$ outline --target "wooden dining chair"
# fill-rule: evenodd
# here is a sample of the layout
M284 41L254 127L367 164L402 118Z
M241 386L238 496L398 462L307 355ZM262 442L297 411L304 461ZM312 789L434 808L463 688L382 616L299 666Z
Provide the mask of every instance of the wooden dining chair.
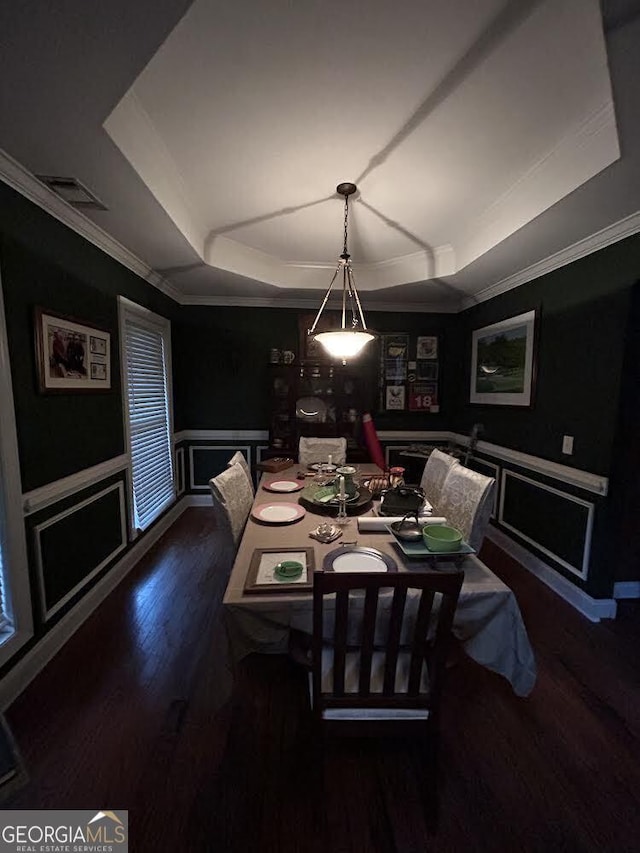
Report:
M254 486L249 465L245 456L241 451L236 451L228 462L226 467L230 467L235 464L240 465L246 476L253 496L255 492Z
M238 544L246 523L253 501L253 493L244 471L240 465L235 464L229 467L213 478L209 482L217 521L219 521L222 535L229 539L235 550Z
M428 501L434 507L438 506L440 501L443 485L450 470L454 465L459 465L459 461L454 457L435 448L434 448L430 454L425 465L420 484Z
M495 478L488 477L461 465L452 466L444 482L440 499L436 506L438 515L446 517L448 523L462 532L464 540L478 552L482 544L493 508L493 498L495 487Z
M346 461L346 457L347 443L345 438L306 437L302 436L299 440L298 459L300 465L308 465L320 462L327 462L330 454L335 465L344 465Z
M427 827L432 832L436 832L438 819L438 714L453 619L463 579L463 572L340 573L315 571L314 575L312 656L310 686L313 719L322 733L353 736L412 736L411 763L417 776Z

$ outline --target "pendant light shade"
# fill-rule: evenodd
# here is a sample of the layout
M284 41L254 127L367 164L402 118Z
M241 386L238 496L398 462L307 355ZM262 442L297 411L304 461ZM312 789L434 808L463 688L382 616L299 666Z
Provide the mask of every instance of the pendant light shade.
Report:
M320 308L308 333L320 344L331 357L340 359L345 363L347 359L357 356L368 343L376 338L375 334L368 330L357 291L348 247L348 206L349 196L356 192L357 188L354 183L340 183L335 190L345 198L344 227L344 242L343 251ZM341 325L335 329L316 333L318 323L328 301L334 284L340 272L342 275L342 298Z

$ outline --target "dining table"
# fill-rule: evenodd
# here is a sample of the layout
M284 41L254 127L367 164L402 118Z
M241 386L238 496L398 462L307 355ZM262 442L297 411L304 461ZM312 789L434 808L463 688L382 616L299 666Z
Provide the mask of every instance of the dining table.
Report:
M233 564L223 600L223 614L227 646L226 676L232 685L234 666L250 653L287 653L292 629L311 636L313 607L312 570L304 583L268 583L256 586L256 561L265 552L289 556L291 552L310 553L315 569L321 569L331 554L370 548L390 559L398 571L450 571L453 567L465 573L453 623L453 632L465 653L478 663L506 678L517 696L526 697L533 689L536 679L535 659L516 597L511 589L474 553L460 555L454 564L448 560L416 559L407 556L392 533L372 519L378 518L379 501L371 500L358 509L359 515L350 515L339 539L325 544L310 536L322 522L335 523L335 511L308 500L310 478L297 464L283 471L263 474ZM360 465L358 478L380 471L373 465ZM274 491L270 485L287 482L291 491ZM362 525L382 527L374 530L359 528L358 518L367 519Z

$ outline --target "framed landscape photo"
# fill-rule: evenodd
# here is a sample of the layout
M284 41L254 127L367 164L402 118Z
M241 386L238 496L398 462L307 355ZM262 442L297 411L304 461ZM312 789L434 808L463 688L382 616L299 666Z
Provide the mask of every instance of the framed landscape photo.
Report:
M470 395L470 403L529 407L532 401L532 391L535 368L534 360L537 311L530 311L476 330L472 334L472 349Z
M110 333L104 330L68 316L54 313L38 307L35 311L35 337L37 370L40 393L97 392L111 389L110 358Z

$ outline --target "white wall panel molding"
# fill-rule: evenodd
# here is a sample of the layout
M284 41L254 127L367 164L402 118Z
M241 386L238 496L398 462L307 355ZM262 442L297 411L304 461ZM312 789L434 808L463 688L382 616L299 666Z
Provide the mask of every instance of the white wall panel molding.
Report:
M48 519L44 522L34 527L36 567L38 577L41 600L41 611L45 622L53 615L127 546L127 524L126 509L123 482L118 482ZM90 504L98 501L113 491L118 491L121 540L117 547L104 557L87 575L52 606L47 609L44 573L44 562L41 545L41 532L77 512Z
M130 458L128 454L123 454L91 467L23 494L22 499L24 515L27 516L55 503L60 500L78 492L130 466Z
M594 511L594 504L512 471L503 469L498 518L500 524L510 530L571 572L583 579L587 578L589 563ZM587 520L584 535L582 558L580 566L574 566L562 557L549 549L544 545L504 519L504 506L508 485L509 478L525 482L540 490L548 492L583 507L587 510Z
M252 466L251 447L248 445L189 445L189 454L190 490L209 490L209 476L206 483L196 483L194 476L194 452L211 452L228 451L230 455L239 450L243 452L244 450L250 470Z
M439 442L452 440L455 438L455 434L449 431L434 431L390 430L382 430L377 432L378 438L382 441L407 441L414 443L429 441L439 441Z
M175 474L176 494L178 497L185 492L186 484L185 459L184 448L178 448L175 453L175 457L174 466Z
M177 302L181 302L180 292L170 283L81 212L57 195L10 155L0 149L0 179L65 225L128 269Z
M6 710L95 610L99 606L186 509L189 505L186 500L182 499L160 518L123 556L104 577L99 580L45 635L30 651L13 666L0 682L0 709Z
M475 451L500 459L559 481L599 495L606 496L608 489L608 478L557 463L538 457L508 448L496 445L483 441L478 441ZM452 438L460 445L466 447L470 441L468 436L452 434Z
M264 430L184 430L174 433L174 443L185 441L209 440L214 441L263 441L268 439L268 431Z
M486 534L488 538L516 560L592 622L597 622L605 618L615 618L617 607L615 599L596 599L589 595L565 578L502 531L490 525Z

